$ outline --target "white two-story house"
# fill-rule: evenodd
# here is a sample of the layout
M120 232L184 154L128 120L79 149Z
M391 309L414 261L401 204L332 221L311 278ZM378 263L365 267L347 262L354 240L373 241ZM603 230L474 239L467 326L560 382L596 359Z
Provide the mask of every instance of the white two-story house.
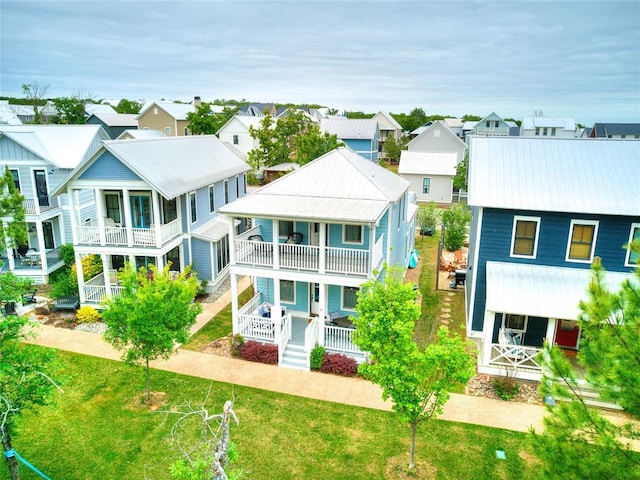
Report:
M316 344L323 345L326 350L364 358L364 354L351 343L352 326L347 317L355 314L356 295L362 283L382 274L384 264L406 267L414 245L416 205L410 199L409 182L364 158L345 146L332 151L243 198L222 207L219 211L228 217L232 247L230 261L234 334L242 334L244 338L278 345L280 365L309 369L309 354ZM255 297L240 309L236 300L239 276L254 277ZM240 235L235 234L235 224L246 217L254 219L253 227Z
M227 222L218 218L218 208L245 195L248 165L213 135L205 135L142 140L107 140L96 153L78 166L71 177L58 187L58 193L66 192L70 198L76 199L78 191L91 190L96 205L95 214L87 217L81 215L82 207L76 200L70 204L72 235L78 274L80 300L83 305L99 306L104 299L117 294L120 289L116 273L127 261L139 268L153 264L161 269L171 261L171 270L180 271L190 264L202 280L206 280L208 289L215 289L228 272L229 244ZM102 262L102 271L92 278L83 278L82 257L97 254Z

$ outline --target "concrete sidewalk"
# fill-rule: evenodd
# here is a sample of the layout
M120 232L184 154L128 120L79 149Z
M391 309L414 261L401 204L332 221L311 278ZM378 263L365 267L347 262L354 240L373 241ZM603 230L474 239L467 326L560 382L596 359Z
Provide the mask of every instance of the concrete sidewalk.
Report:
M171 359L152 362L152 366L158 369L233 384L257 388L292 395L374 409L391 410L391 401L382 402L380 387L360 378L349 378L332 375L290 369L180 349ZM538 431L542 431L542 420L545 414L545 407L458 394L452 394L440 419L481 425L524 432L532 426ZM36 336L29 342L52 348L119 361L123 355L114 349L97 334L54 327L47 325L40 325L33 329ZM230 303L230 291L213 303L203 305L203 310L192 329L192 334L200 329L216 314ZM244 278L239 284L239 292L249 286L249 278Z

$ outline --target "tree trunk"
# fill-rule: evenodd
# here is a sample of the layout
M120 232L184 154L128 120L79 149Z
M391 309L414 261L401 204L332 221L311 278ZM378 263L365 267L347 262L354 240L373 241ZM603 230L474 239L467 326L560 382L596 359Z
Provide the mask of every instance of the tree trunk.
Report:
M414 458L415 448L415 444L417 428L417 423L411 423L411 434L410 453L409 464L408 468L412 471L415 467Z
M151 401L150 400L150 373L149 358L146 358L146 382L147 398L147 402Z
M20 480L19 467L19 463L16 457L14 456L6 458L10 474L11 480ZM12 450L12 445L11 438L8 432L5 432L2 436L2 446L4 452Z

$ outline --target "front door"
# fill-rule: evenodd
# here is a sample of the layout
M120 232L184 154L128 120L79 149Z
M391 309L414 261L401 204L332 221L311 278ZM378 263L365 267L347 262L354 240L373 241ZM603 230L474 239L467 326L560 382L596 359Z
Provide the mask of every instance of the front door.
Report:
M313 316L318 316L320 312L319 291L319 283L310 283L310 314Z
M151 220L151 199L149 195L142 194L140 195L131 195L130 198L131 211L133 227L136 228L150 228Z
M576 350L578 349L580 329L577 322L572 320L566 320L558 319L556 327L555 344L561 347Z

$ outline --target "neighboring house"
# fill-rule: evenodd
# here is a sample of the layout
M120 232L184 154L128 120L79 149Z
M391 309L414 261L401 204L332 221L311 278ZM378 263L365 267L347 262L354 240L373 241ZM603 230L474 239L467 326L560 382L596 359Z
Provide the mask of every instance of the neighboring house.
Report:
M141 110L138 116L138 128L142 130L146 129L163 131L166 136L182 136L191 135L188 126L187 114L196 111L196 105L192 104L177 103L162 101L153 101L147 103Z
M335 134L337 138L357 153L369 160L377 163L379 149L378 145L380 133L377 120L373 119L351 119L335 117L332 117L321 120L320 125L320 130L331 134Z
M71 241L71 225L66 192L52 193L77 165L94 153L108 137L102 128L96 125L27 125L23 126L0 126L0 168L3 172L6 166L12 172L16 186L25 198L24 203L28 233L28 243L2 253L5 268L19 276L32 278L37 284L48 283L50 274L64 265L59 255L60 246ZM94 208L91 191L79 190L75 199L81 203L81 216L90 215Z
M132 139L150 139L165 138L166 136L164 133L158 130L152 130L148 129L144 130L132 129L126 129L116 138L117 140Z
M467 147L465 143L459 138L441 121L437 121L427 127L416 137L407 144L407 150L415 152L446 153L454 153L458 163L463 160Z
M577 138L577 128L574 118L535 117L524 117L520 129L520 136L533 137L546 137L573 138Z
M20 119L12 109L7 100L0 100L0 125L22 125L22 121Z
M231 118L220 128L216 134L221 141L232 145L246 155L252 150L260 146L260 142L249 134L249 129L251 126L257 129L261 128L262 116L235 115Z
M439 204L450 204L453 200L453 180L458 162L456 153L444 153L418 152L402 150L397 173L403 178L411 183L410 191L416 192L416 199L420 202L427 202L434 201Z
M589 134L589 138L632 139L640 139L640 123L595 123Z
M85 106L85 114L87 118L94 114L113 115L117 115L118 113L110 104L106 103L102 104L86 103Z
M137 129L138 123L136 114L100 113L92 113L85 123L90 124L101 125L108 135L110 139L117 139L125 130L132 129Z
M364 355L351 341L352 330L347 316L355 314L357 293L362 283L379 276L384 264L406 267L414 245L416 204L410 202L409 183L391 172L363 158L345 146L330 152L243 198L221 208L220 212L228 217L229 224L248 217L254 219L252 228L239 236L231 231L231 277L233 333L242 335L246 339L279 345L279 365L309 369L309 353L317 343L328 350L364 359ZM240 276L254 277L256 295L240 309L237 300L237 283Z
M511 122L507 122L504 120L493 111L491 114L485 117L475 124L471 133L472 135L481 136L509 136L510 128L515 127L515 123Z
M117 295L121 288L118 283L117 272L128 262L139 268L153 264L161 269L171 261L171 270L180 271L191 264L200 281L206 281L208 291L214 290L226 276L229 259L229 231L227 222L218 218L218 208L246 194L246 172L250 167L212 135L140 140L107 140L95 154L80 164L69 178L57 188L59 192L67 192L74 200L70 206L74 245L81 304L98 307L104 299ZM81 208L75 193L87 189L94 191L96 208L93 216L88 217L78 214ZM91 254L100 255L103 270L91 279L82 276L82 258Z
M463 123L461 119L455 118L446 118L441 121L445 125L459 138L463 138Z
M626 246L632 239L640 239L640 161L640 142L578 139L510 138L488 138L472 137L470 146L468 202L473 211L470 235L466 292L467 333L479 346L478 372L499 375L508 373L521 378L538 380L542 377L538 357L545 340L560 347L571 357L580 349L579 302L588 299L587 288L592 275L590 265L595 257L600 257L607 272L607 284L616 290L639 260Z
M379 158L386 158L386 154L384 150L384 144L388 137L393 137L398 142L400 141L402 134L402 127L390 114L380 111L372 118L378 122L379 134Z
M30 105L25 105L9 104L8 100L2 100L0 103L0 112L7 112L1 115L12 119L13 124L22 124L33 123L35 119L34 106ZM45 105L37 107L41 116L42 122L47 123L58 114L54 105L51 101L47 101ZM17 117L20 123L15 123L15 117Z

